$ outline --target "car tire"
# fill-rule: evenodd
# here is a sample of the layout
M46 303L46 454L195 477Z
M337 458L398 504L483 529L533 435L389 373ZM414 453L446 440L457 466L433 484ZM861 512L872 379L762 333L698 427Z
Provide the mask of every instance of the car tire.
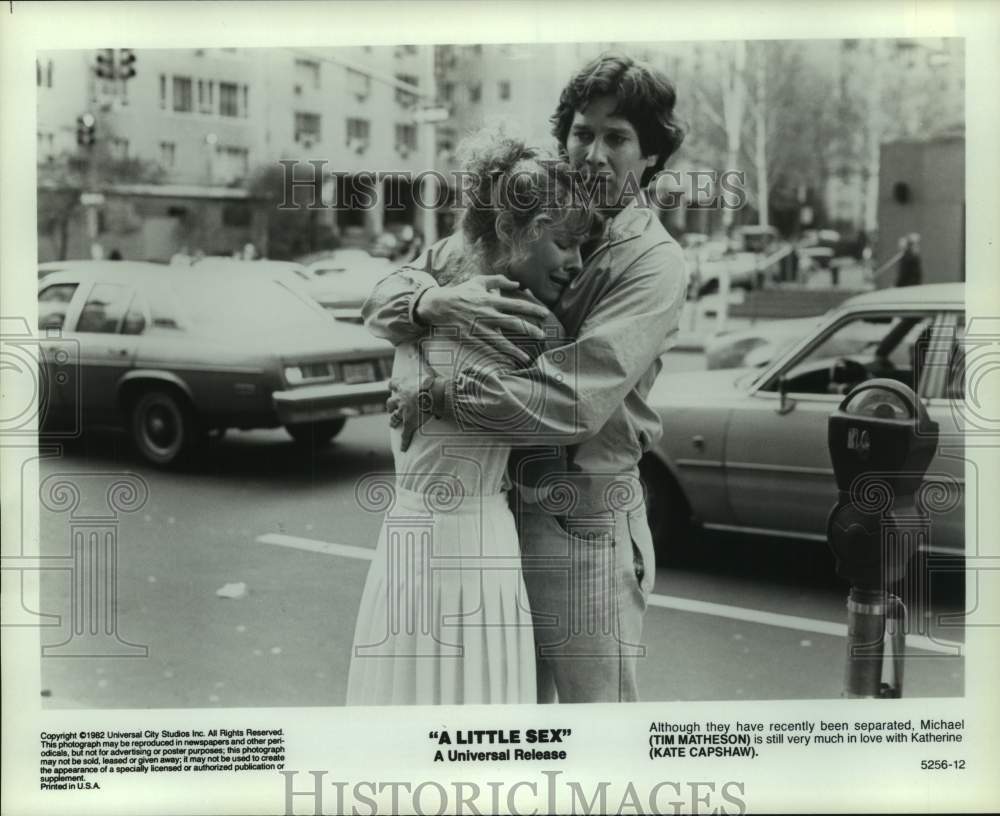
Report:
M693 536L693 528L689 506L674 478L662 463L648 455L641 460L639 470L645 492L647 519L652 537L658 563L681 563L690 553L689 549Z
M197 426L193 410L185 398L173 390L155 388L142 391L131 404L131 432L133 441L140 455L151 464L163 467L175 466L187 460L195 448L198 439Z
M297 444L310 448L321 447L327 444L341 432L346 423L346 418L341 417L336 419L316 422L287 425L285 429Z

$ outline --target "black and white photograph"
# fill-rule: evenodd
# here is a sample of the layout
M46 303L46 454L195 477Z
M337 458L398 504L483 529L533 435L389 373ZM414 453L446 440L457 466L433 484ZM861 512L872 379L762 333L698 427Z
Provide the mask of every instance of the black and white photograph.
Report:
M354 3L286 4L93 4L94 31L64 32L51 15L84 20L65 3L11 4L3 40L30 39L11 59L29 88L4 80L4 168L26 144L3 200L3 609L5 708L16 698L29 722L4 726L4 758L29 794L5 800L4 813L81 812L275 812L739 812L985 808L997 706L981 697L996 663L995 536L997 300L995 104L980 98L998 17L971 3L925 17L888 4L824 28L822 11L742 25L755 4L704 4L734 17L701 24L689 4L672 31L664 6L624 3L620 14L581 3L579 36L553 25L574 4ZM832 801L808 790L831 771L856 775L857 788Z

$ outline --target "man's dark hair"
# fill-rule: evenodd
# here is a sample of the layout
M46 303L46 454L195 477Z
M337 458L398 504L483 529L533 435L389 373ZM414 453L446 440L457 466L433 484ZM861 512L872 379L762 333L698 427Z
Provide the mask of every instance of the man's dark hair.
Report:
M653 176L662 169L666 161L680 146L684 137L684 128L674 116L676 93L674 86L662 73L627 56L615 54L603 54L589 63L571 79L562 92L555 113L551 116L552 132L564 150L575 113L584 111L591 101L600 96L615 96L618 101L614 114L628 120L636 130L643 156L658 155L658 162L643 173L641 183L644 187Z

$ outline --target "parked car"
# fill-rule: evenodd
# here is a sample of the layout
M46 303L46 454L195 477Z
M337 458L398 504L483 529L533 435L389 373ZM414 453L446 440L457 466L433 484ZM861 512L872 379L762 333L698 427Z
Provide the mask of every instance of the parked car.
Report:
M315 300L335 318L350 322L360 323L360 308L378 279L354 272L339 275L325 274L325 267L309 267L293 262L262 260L249 261L236 259L209 257L191 264L196 269L227 269L239 274L251 274L269 276L299 288ZM324 275L317 274L317 268L324 268Z
M767 280L780 277L780 267L775 264L765 269L760 268L762 261L787 245L774 227L746 226L735 229L732 237L721 253L717 250L698 255L694 264L690 294L697 298L715 294L720 290L720 279L724 272L728 274L730 289L740 289L746 292L759 287ZM714 245L707 242L706 247Z
M933 515L929 549L959 554L964 548L964 464L956 401L963 400L964 358L958 340L964 333L964 284L954 283L881 290L854 297L829 313L825 320L762 368L689 372L660 376L649 397L662 419L664 438L641 462L647 490L651 529L663 553L680 546L693 523L704 527L826 542L826 517L838 497L827 445L827 419L851 388L872 377L889 377L912 387L922 399L947 442L934 458L926 478L940 486L942 513Z
M775 356L807 335L826 320L825 316L794 318L760 322L746 328L713 336L705 343L706 367L710 370L731 368L761 367L772 361Z
M361 308L377 282L394 270L394 265L387 259L374 257L359 249L340 249L328 257L313 261L306 269L318 280L327 293L324 304L338 319L361 323Z
M39 327L63 330L42 338L44 366L53 368L57 359L79 359L79 365L46 372L49 388L46 420L50 425L109 426L128 429L141 456L157 465L171 465L187 457L210 431L284 426L296 442L320 446L339 434L349 416L384 411L392 358L391 347L357 326L335 321L299 288L277 275L247 274L240 266L211 265L173 268L127 262L110 262L49 274L38 285Z
M38 264L38 281L55 272L105 267L108 263L121 263L120 261L79 259L69 259L67 260L42 262ZM155 269L163 269L165 265L152 263L133 261L129 261L128 264Z

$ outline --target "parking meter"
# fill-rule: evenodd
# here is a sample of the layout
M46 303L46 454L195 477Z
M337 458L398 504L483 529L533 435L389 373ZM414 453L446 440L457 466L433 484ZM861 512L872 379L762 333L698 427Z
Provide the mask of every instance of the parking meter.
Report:
M891 379L871 379L852 389L828 420L828 444L838 490L838 500L828 517L827 538L836 559L837 574L851 583L848 601L848 648L845 692L848 697L900 697L902 688L905 610L899 598L886 591L903 577L918 544L912 535L893 535L896 509L909 507L936 452L939 426L931 421L922 403L908 386ZM881 683L888 621L893 658L892 683Z

